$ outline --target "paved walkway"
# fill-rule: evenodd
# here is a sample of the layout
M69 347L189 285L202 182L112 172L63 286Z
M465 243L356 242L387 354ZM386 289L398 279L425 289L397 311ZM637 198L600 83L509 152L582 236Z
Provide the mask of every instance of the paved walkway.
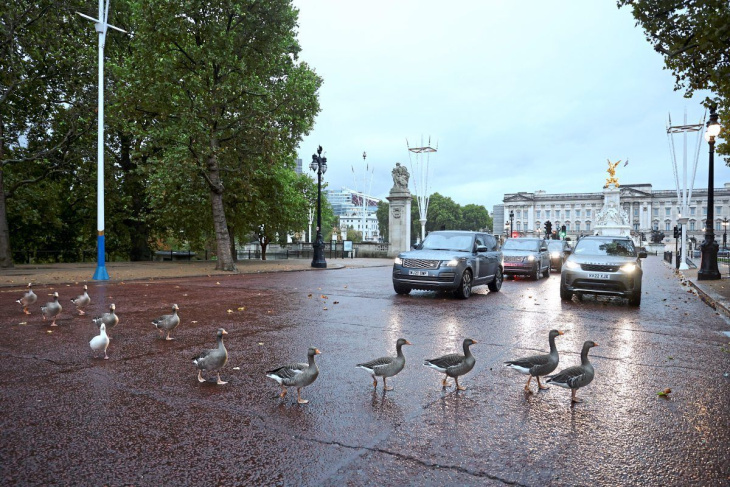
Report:
M230 275L230 272L215 269L216 261L193 261L191 262L115 262L107 263L107 268L110 278L109 282L220 275ZM41 285L69 283L81 283L91 281L96 268L96 263L65 263L59 264L18 265L10 269L0 269L0 287L9 287L24 286L31 282L35 285ZM312 270L320 270L311 267L311 259L284 259L282 260L242 260L237 262L237 273L242 274ZM356 258L354 259L328 259L327 263L328 269L392 266L392 259L367 258Z

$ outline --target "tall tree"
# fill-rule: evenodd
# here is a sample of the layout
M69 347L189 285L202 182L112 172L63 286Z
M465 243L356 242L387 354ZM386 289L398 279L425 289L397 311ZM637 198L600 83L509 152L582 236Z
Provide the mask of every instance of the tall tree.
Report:
M217 269L234 270L224 197L227 186L236 186L236 180L252 173L251 165L270 164L280 156L292 153L303 135L311 129L314 117L319 110L317 94L321 81L307 65L297 61L299 48L295 33L297 12L288 0L225 0L213 3L201 0L174 0L166 2L137 3L138 27L134 37L133 55L127 66L129 96L137 99L137 109L155 119L147 133L157 147L164 147L164 152L151 155L149 169L165 188L173 188L193 178L200 178L207 190L217 248Z
M6 3L0 12L0 101L0 268L13 266L8 221L8 199L28 192L18 192L23 187L36 184L52 176L67 172L78 162L72 152L75 142L92 128L93 113L90 109L91 93L87 82L90 78L89 61L95 59L93 52L86 51L84 37L92 36L93 30L86 34L77 25L75 11L80 9L79 1L20 0ZM20 207L28 205L18 202Z
M377 207L376 216L378 223L379 228L379 232L384 242L389 242L389 203L386 201L379 201Z
M488 229L492 229L492 220L486 208L482 205L468 204L461 208L462 218L460 224L460 228L464 230L471 230L475 231Z
M698 1L676 0L617 0L618 7L629 6L638 24L644 29L647 39L653 46L655 50L664 56L666 69L671 70L676 80L675 90L685 90L685 96L690 97L696 90L710 90L714 96L705 102L718 104L720 118L726 121L730 120L730 3L726 0L706 0ZM730 154L730 147L727 141L717 145L718 152L726 155ZM730 164L730 158L726 158L726 164Z

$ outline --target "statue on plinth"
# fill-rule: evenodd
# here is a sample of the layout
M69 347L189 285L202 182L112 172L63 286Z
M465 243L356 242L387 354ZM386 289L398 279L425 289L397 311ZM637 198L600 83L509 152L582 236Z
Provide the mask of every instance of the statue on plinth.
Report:
M392 170L392 174L394 185L391 191L407 191L409 179L410 175L406 167L397 162L396 167Z
M606 183L604 188L608 188L613 183L617 189L619 186L618 178L615 175L616 166L621 162L620 160L613 163L607 158L608 163L608 167L607 171L610 177L606 179Z

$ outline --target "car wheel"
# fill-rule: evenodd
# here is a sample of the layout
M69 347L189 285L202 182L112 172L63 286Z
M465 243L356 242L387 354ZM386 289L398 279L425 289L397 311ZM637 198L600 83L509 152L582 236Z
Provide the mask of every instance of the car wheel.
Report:
M639 282L639 286L635 287L633 292L629 298L629 305L632 306L640 306L641 300L641 285Z
M549 262L548 264L545 271L543 273L543 277L548 278L549 278L551 270L551 267Z
M556 272L561 272L562 268L562 263L561 263L556 266Z
M397 294L406 295L410 293L412 289L408 287L400 284L394 283L393 284L394 290Z
M537 264L534 270L530 275L530 277L531 279L536 281L539 280L540 276L540 269L539 264Z
M493 280L488 285L488 289L492 292L499 292L503 281L503 274L501 269L497 267L497 271Z
M565 301L569 301L572 299L573 293L567 289L567 287L564 279L561 279L560 292L560 294L561 300Z
M468 299L471 294L472 286L472 275L471 270L467 269L463 272L459 287L454 291L455 297L462 299Z

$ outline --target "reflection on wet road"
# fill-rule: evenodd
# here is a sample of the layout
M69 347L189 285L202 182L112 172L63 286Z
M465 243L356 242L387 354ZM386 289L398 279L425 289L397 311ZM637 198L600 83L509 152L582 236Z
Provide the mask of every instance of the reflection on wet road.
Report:
M408 297L393 294L389 268L350 269L88 285L93 304L84 318L64 312L52 331L36 309L26 318L13 303L21 289L0 291L0 350L6 371L1 380L2 484L60 484L383 485L394 482L413 485L648 485L693 483L716 486L730 483L730 356L723 331L730 328L724 320L684 288L657 257L646 260L642 308L630 308L622 299L588 297L560 302L558 274L538 281L509 280L498 294L479 287L466 302L446 294L414 292ZM552 327L566 332L556 340L561 368L577 364L583 340L595 340L601 345L590 353L597 378L578 394L586 402L571 406L570 391L556 387L529 395L523 389L525 377L502 366L505 360L548 350L547 333ZM319 379L302 392L311 404L296 405L296 390L279 400L279 387L263 373L276 365L305 361L308 346L318 347ZM460 380L467 391L441 390L441 375L423 366L423 359L460 351L464 337L475 338L476 367ZM201 349L213 347L216 328L225 327L229 360L221 375L228 385L199 384L191 360ZM395 340L405 336L414 346L404 347L406 368L388 382L395 390L386 392L355 364L395 352ZM87 341L97 332L90 318L105 310L114 301L121 322L113 331L108 360L94 360ZM180 306L181 323L172 342L162 341L151 322L174 303ZM58 290L62 302L78 294L76 287L33 287L40 296ZM666 400L655 393L669 386L673 391Z

